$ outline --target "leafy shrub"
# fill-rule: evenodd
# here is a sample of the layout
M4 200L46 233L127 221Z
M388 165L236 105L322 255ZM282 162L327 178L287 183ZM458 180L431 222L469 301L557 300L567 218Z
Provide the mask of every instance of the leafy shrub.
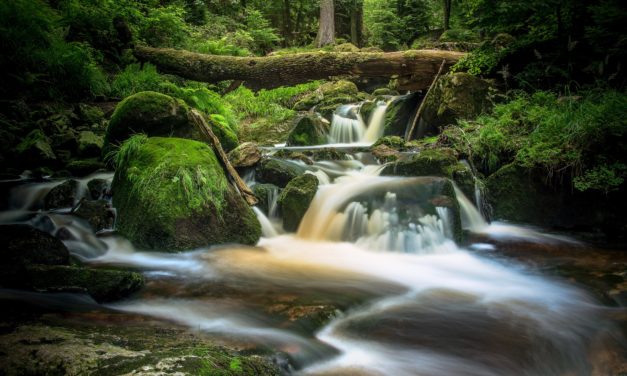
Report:
M196 41L192 42L189 46L189 50L201 53L208 54L218 55L239 56L249 56L253 54L245 48L240 47L229 42L226 37L216 40L212 40Z
M189 37L190 33L190 27L184 22L185 12L184 8L174 5L151 9L148 15L142 22L140 33L141 38L150 45L158 47L178 47L183 46Z
M462 153L469 154L489 174L505 164L515 162L523 166L544 168L549 176L555 175L572 177L575 188L581 190L593 189L607 191L615 189L622 184L627 176L627 163L624 152L627 147L627 123L623 112L627 105L627 95L615 90L581 92L582 96L558 97L553 92L539 91L533 94L516 93L510 101L495 106L492 114L480 116L473 122L460 122L461 128L454 127L446 130L443 139L447 139Z
M111 95L123 98L142 91L158 91L162 82L164 82L164 78L157 72L156 67L150 64L144 64L143 68L138 64L130 64L115 77L111 85Z

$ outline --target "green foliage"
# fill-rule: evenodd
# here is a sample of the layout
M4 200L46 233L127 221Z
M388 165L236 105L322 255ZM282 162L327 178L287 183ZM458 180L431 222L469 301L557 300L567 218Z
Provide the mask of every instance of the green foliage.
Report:
M193 42L189 45L189 50L201 53L208 54L218 55L237 56L249 56L253 54L245 48L236 45L231 43L226 37L220 39L214 40L209 40Z
M247 8L245 14L245 19L244 23L246 32L250 35L253 45L249 47L259 53L267 53L281 40L269 23L257 9Z
M627 123L623 112L627 105L627 95L614 90L582 92L583 97L558 97L551 92L538 91L531 95L517 92L510 101L495 106L492 114L481 116L474 122L461 122L461 128L450 128L444 132L450 142L462 153L469 154L488 172L495 172L500 166L513 162L529 168L542 167L549 175L572 176L575 187L580 190L594 189L608 192L622 184L627 174L624 151L627 146Z
M451 29L446 31L440 36L439 41L444 42L477 42L480 40L477 34L471 30L465 29Z
M503 53L497 50L491 45L487 43L483 43L479 48L464 56L451 68L451 71L456 72L461 71L465 71L473 75L478 75L489 74L493 72L503 57Z
M146 64L142 67L138 64L130 64L122 71L116 75L111 85L111 95L123 98L142 91L159 91L160 85L164 82L164 78L157 72L156 67L150 64Z
M184 19L185 15L185 10L181 6L171 5L166 7L151 9L147 17L142 22L140 33L141 38L145 40L148 44L158 47L178 47L183 46L190 34L190 30Z
M0 66L3 82L0 92L2 96L15 95L25 91L38 96L49 97L78 97L100 95L106 93L108 85L104 75L98 66L99 55L87 44L64 41L64 30L58 26L59 16L45 4L38 0L16 0L0 2L0 47L2 51L0 58Z

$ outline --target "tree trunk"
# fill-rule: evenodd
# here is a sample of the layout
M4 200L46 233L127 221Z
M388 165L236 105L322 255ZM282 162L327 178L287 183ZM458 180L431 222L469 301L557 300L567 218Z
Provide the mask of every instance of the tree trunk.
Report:
M363 4L362 0L355 0L353 7L351 11L351 43L360 48L362 47L363 29Z
M444 31L449 30L449 23L451 11L452 0L443 0L443 15L444 13L443 27Z
M289 46L292 38L292 28L291 15L290 0L284 0L283 13L283 35L286 46Z
M319 28L317 38L317 46L320 47L335 43L335 27L334 4L334 0L320 0L320 9Z
M337 52L319 52L260 57L238 57L200 54L181 50L152 48L139 46L134 49L134 54L138 60L155 64L161 71L197 81L214 82L229 80L241 80L251 89L270 88L292 85L319 79L327 79L332 77L350 75L366 78L382 77L386 78L397 77L400 85L399 90L418 90L428 88L441 63L444 59L446 69L459 60L465 53L452 51L436 50L414 50L385 53Z

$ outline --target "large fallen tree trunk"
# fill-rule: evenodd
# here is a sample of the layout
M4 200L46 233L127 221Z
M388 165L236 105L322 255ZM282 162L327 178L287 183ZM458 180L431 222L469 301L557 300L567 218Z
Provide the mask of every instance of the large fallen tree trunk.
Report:
M400 52L380 53L345 52L318 52L259 57L240 57L209 55L180 50L143 47L135 47L134 54L141 62L149 62L157 66L161 71L197 81L212 82L227 80L242 80L250 88L272 88L287 85L292 85L318 79L324 79L340 76L399 78L400 90L415 90L428 88L441 63L445 60L445 70L460 59L466 53L440 50L413 50Z

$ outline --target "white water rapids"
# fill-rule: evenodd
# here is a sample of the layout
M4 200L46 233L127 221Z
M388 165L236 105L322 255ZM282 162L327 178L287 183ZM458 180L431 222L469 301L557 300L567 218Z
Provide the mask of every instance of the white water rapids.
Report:
M271 216L256 208L265 236L256 247L226 246L178 254L135 251L129 242L114 236L100 238L100 247L71 248L86 263L130 266L144 271L149 281L144 294L107 306L113 309L155 317L219 336L234 337L272 347L289 355L292 366L288 371L299 374L330 375L581 375L604 374L593 357L604 348L604 340L611 329L593 299L577 288L528 272L520 267L492 261L459 248L453 240L453 207L440 198L446 180L434 178L403 178L378 176L380 168L355 161L317 163L313 167L322 183L296 234L281 234L274 210ZM291 304L297 309L321 310L328 306L332 318L312 334L295 323L287 325L276 320L275 311ZM472 204L457 191L462 226L474 231L491 231ZM534 237L534 233L521 231L518 236Z

